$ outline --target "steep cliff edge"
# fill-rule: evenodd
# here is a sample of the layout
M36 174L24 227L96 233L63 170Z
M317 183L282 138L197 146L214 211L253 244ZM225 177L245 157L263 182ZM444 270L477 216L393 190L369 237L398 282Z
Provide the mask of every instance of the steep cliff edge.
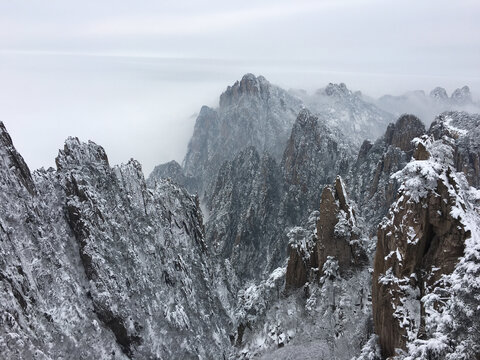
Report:
M360 214L365 220L370 232L374 232L382 218L386 215L390 206L394 202L400 183L390 176L400 170L409 162L413 153L414 146L411 142L415 138L425 133L425 126L416 116L405 114L398 118L396 122L389 125L384 135L373 143L365 141L361 148L348 176L346 181L351 192L352 199L357 203Z
M315 234L310 238L301 231L299 238L299 228L290 232L289 257L286 274L286 289L294 289L302 286L308 282L313 282L327 273L333 265L342 277L347 278L351 275L353 269L358 269L368 263L366 252L361 230L357 225L355 214L348 199L344 184L341 177L337 177L334 186L326 186L323 190L318 215Z
M283 187L280 169L275 160L267 153L260 155L254 147L250 147L242 151L231 161L225 162L220 169L214 185L211 190L206 204L209 214L206 224L207 243L221 258L229 260L239 277L243 280L257 278L267 274L282 262L286 251L282 237L284 226L283 220L279 215Z
M333 183L337 175L343 176L348 173L349 166L354 161L354 154L353 145L348 138L344 137L339 128L329 126L323 119L304 108L299 114L293 126L290 137L284 152L281 165L285 184L285 197L283 201L284 214L290 224L299 224L311 212L318 209L320 204L321 190L325 185Z
M319 209L323 186L335 181L336 176L347 172L349 163L353 160L353 152L350 148L348 140L342 139L338 129L332 129L304 108L299 114L294 124L280 166L269 153L259 154L255 147L250 147L240 152L231 160L225 162L220 168L216 179L208 189L206 199L206 205L209 217L206 223L207 235L207 242L223 258L228 259L242 280L258 279L282 265L285 259L288 240L287 233L288 228L304 222L311 212Z
M456 170L464 173L470 185L480 189L480 115L463 112L450 111L439 115L432 124L429 132L433 135L436 140L446 136L452 139L454 148L453 160L453 164Z
M203 106L196 120L193 134L188 146L183 165L184 177L190 180L183 184L191 192L197 191L203 197L204 191L212 185L223 162L231 160L240 152L249 147L254 147L259 153L268 152L276 161L280 160L293 124L302 106L302 101L284 90L270 83L262 76L257 77L252 74L245 74L241 80L228 87L220 96L218 109ZM162 174L153 173L150 177L155 177Z
M468 314L475 319L480 318L479 310L468 306L464 308L459 304L469 303L468 296L462 300L456 290L458 285L451 281L463 274L463 283L467 276L474 279L480 271L479 242L478 228L479 220L478 208L479 192L469 186L463 174L454 170L455 138L444 136L438 140L431 136L425 136L417 140L415 159L396 175L402 183L397 201L392 205L387 218L378 229L378 239L374 265L372 299L375 330L378 335L383 357L389 357L397 354L403 357L439 359L455 354L471 358L478 355L478 333L471 330L469 323L459 324L451 317L454 312L459 316ZM478 278L461 290L467 293L478 290L479 282ZM454 336L451 331L444 331L455 326L460 336Z
M336 358L346 359L358 354L372 332L370 295L369 291L371 276L367 265L370 254L367 248L368 241L363 236L364 230L357 227L356 218L341 178L337 177L334 185L327 185L323 190L321 204L318 211L312 212L308 219L288 231L290 257L287 265L274 270L267 279L248 285L240 292L236 312L240 325L238 329L237 346L247 359L264 352L264 359L287 358L323 359Z
M231 350L227 332L229 319L213 287L212 261L205 244L202 218L197 198L167 181L159 181L153 189L147 189L140 165L135 161L111 168L104 149L92 142L84 143L69 137L56 160L58 169L40 170L31 176L23 160L15 150L4 127L0 124L0 245L1 325L0 348L7 358L37 358L46 359L73 356L77 358L214 358L227 356Z

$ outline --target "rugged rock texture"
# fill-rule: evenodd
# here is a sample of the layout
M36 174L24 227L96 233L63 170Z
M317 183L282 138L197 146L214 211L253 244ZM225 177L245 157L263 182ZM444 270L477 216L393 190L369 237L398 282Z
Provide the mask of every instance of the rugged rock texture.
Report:
M471 220L478 223L471 198L471 192L462 174L456 173L451 165L453 150L451 139L434 140L425 135L419 142L423 148L415 154L421 154L422 160L413 160L398 176L403 182L397 201L391 208L388 217L378 229L378 239L374 265L372 299L375 330L378 336L383 358L395 355L397 349L414 351L419 339L435 338L426 325L433 310L443 306L451 295L443 293L441 303L439 296L432 302L428 296L435 293L441 287L445 277L451 275L465 252L466 241L472 237ZM439 348L426 351L420 358L438 359L444 358ZM451 342L450 349L455 349L455 345Z
M320 215L317 224L317 264L319 269L324 269L324 266L329 258L333 258L337 261L340 273L343 276L347 275L352 268L357 268L367 263L367 259L365 251L360 242L360 230L357 226L356 220L354 212L349 203L346 191L341 177L337 177L334 187L325 187L322 193L322 197L319 211Z
M425 127L419 119L412 115L402 115L395 123L389 125L384 135L373 144L365 140L360 150L356 162L353 166L347 179L347 183L352 192L352 198L356 201L360 214L366 221L370 231L374 231L380 221L387 212L390 206L395 200L399 184L391 175L403 168L410 159L414 151L413 139L425 133Z
M294 289L302 286L308 282L312 282L329 272L333 263L335 263L336 270L343 277L350 277L353 270L357 270L368 262L365 246L361 238L361 229L357 227L356 217L349 200L341 177L337 177L334 186L326 186L323 190L315 227L316 231L310 238L307 230L297 227L289 231L289 259L286 274L286 289Z
M285 91L271 84L262 76L256 77L251 74L245 74L242 79L231 86L220 96L220 108L214 109L203 106L196 122L194 132L189 144L184 163L185 176L196 178L202 196L204 191L215 178L220 167L224 161L233 159L236 154L250 146L255 147L259 153L268 152L278 161L281 157L291 129L297 115L301 108L301 100L291 95Z
M3 149L2 154L4 164L10 164L10 171L14 173L10 177L15 177L20 183L31 195L35 195L35 186L34 186L30 171L23 158L16 150L13 145L13 142L4 125L3 122L0 122L0 145Z
M286 270L285 279L285 287L287 291L299 288L308 282L313 281L318 277L318 261L317 246L318 238L316 234L317 223L320 212L316 211L311 214L305 227L297 226L291 229L288 234L289 242L289 257Z
M395 124L390 124L385 134L385 141L387 144L398 148L411 156L414 149L414 145L412 143L412 139L419 136L425 132L425 128L423 124L416 116L412 115L405 114L398 119Z
M324 89L320 89L312 96L305 95L302 97L305 101L309 109L317 113L319 117L331 127L339 128L344 138L348 138L355 148L353 150L357 151L365 139L369 139L374 140L383 134L388 124L394 119L393 115L379 108L370 101L367 101L360 92L353 92L347 88L344 83L336 84L329 83Z
M207 242L223 259L229 259L240 278L258 278L267 271L272 271L285 256L286 247L277 243L285 245L287 241L282 241L281 235L283 230L282 219L278 216L282 194L282 181L280 169L275 160L266 153L261 157L254 147L249 147L240 153L231 161L223 163L210 196L207 200L207 208L210 214L206 225L207 233Z
M351 142L343 137L338 129L329 127L326 123L305 109L300 112L294 125L290 137L283 155L282 169L286 187L285 191L286 195L283 203L285 215L290 224L299 224L310 212L319 209L321 189L326 185L334 182L337 175L344 175L348 172L349 164L353 162L354 157Z
M436 139L440 139L446 136L454 141L454 166L456 170L464 173L470 185L480 189L480 114L469 114L465 112L447 112L439 115L431 126L429 131Z
M260 78L249 74L222 93L218 110L202 107L183 167L174 161L157 167L146 184L137 161L111 168L102 147L70 137L57 157L57 169L41 170L32 175L0 123L0 351L4 357L46 359L63 357L112 359L135 358L328 358L370 360L380 357L374 323L384 357L394 354L397 347L399 359L476 359L480 353L480 234L480 192L467 184L479 186L479 117L454 111L440 115L425 136L424 126L416 116L404 115L386 128L390 116L341 84L330 84L313 96L301 95L318 115L303 109L300 100ZM435 110L454 103L441 88L428 97L422 92L413 92L413 98L435 103ZM379 229L373 286L370 264L375 248L369 235L394 201L388 216ZM200 194L207 224L205 232L198 199L176 184ZM385 131L383 137L373 143L362 138ZM354 201L350 201L340 175L347 176L347 187ZM372 312L370 288L373 292L374 316Z
M84 143L70 137L56 160L58 170L37 171L32 178L23 160L14 149L2 124L0 130L0 181L2 200L0 204L0 243L1 325L0 348L7 358L57 358L61 357L90 358L158 358L171 357L192 358L227 357L230 345L225 328L229 320L213 288L212 264L205 245L202 218L197 199L169 182L161 181L152 189L147 189L139 164L133 160L127 164L111 168L104 150L92 142Z
M207 223L207 239L222 257L230 260L241 279L259 278L282 264L285 258L288 243L287 228L303 223L311 212L320 208L321 188L334 181L338 173L347 173L349 161L353 158L348 142L342 140L338 132L330 129L307 110L302 110L296 120L282 160L281 169L272 157L265 152L261 157L253 147L247 148L230 161L225 162L221 168L215 183L207 192L207 208L209 213Z
M169 174L165 166L161 171L152 173L151 178L160 176L188 180L182 184L190 191L198 191L201 197L215 179L218 171L224 161L233 159L236 154L249 146L255 147L259 153L268 152L276 161L280 162L294 123L304 103L317 115L321 127L327 127L329 133L335 132L339 135L335 141L339 143L349 143L352 152L356 152L365 138L376 138L381 135L393 116L365 100L360 93L348 90L344 84L331 84L310 96L304 92L287 92L271 84L262 76L257 77L247 73L242 79L226 89L220 97L220 106L216 110L205 106L200 111L184 162L184 175L177 176L178 170L171 168L175 173Z
M156 182L162 179L168 179L181 186L185 187L190 193L195 194L199 191L198 187L198 183L196 179L185 175L183 168L174 160L170 161L170 162L156 166L150 175L147 181L147 185L150 187L155 187Z
M296 358L315 359L319 358L326 359L334 358L349 359L360 352L363 343L367 341L372 332L370 294L369 288L371 276L367 267L359 267L353 272L342 272L337 261L334 257L328 257L320 274L316 264L317 254L315 245L317 241L315 233L320 212L315 210L303 224L290 229L288 235L291 254L287 267L282 266L274 271L267 279L247 285L243 291L239 292L239 301L236 311L236 319L242 319L243 326L240 354L247 358L252 358L258 354L263 354L262 359L287 359ZM281 291L285 285L288 291ZM342 273L349 275L342 278Z
M73 356L80 359L95 358L126 358L112 332L105 328L94 312L87 290L89 286L79 255L77 242L65 215L65 195L57 174L53 169L36 172L32 177L22 158L14 148L10 138L3 125L0 123L0 290L0 350L4 358L41 359L49 359Z

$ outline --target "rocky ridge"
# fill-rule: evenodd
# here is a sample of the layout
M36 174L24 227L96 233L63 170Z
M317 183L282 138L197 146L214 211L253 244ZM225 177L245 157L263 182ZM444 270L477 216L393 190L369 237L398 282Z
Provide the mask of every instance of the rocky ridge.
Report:
M374 140L382 135L389 123L394 120L394 116L390 113L381 109L371 102L366 100L360 92L354 92L348 89L344 83L336 84L330 83L324 88L319 90L312 96L304 95L303 98L308 108L315 113L332 128L338 128L343 134L352 144L355 151L361 146L362 142L366 139Z
M219 106L216 110L203 106L196 121L194 132L189 144L183 165L185 175L196 179L200 193L203 197L203 191L210 186L223 162L232 159L237 153L250 146L255 147L259 153L267 152L276 159L280 158L294 121L302 105L302 101L278 87L271 84L262 76L256 77L252 74L247 74L231 86L220 96Z
M299 228L291 231L290 236L289 251L290 255L286 272L286 288L298 288L309 282L313 282L320 276L326 275L334 268L342 277L349 277L353 268L357 270L368 263L365 239L361 240L362 232L357 226L355 213L351 205L342 178L338 176L334 186L325 186L322 193L315 233L311 239Z
M231 161L225 162L220 169L214 186L207 191L206 207L209 215L206 223L208 243L213 245L220 257L228 259L242 280L259 279L284 263L288 242L287 229L300 223L313 211L319 208L322 187L334 181L337 173L347 173L349 164L353 158L348 142L343 140L337 132L331 130L308 110L303 109L297 117L280 165L266 152L261 157L255 148L251 147L241 152Z
M2 123L0 127L0 182L2 189L0 232L2 307L0 346L3 355L10 357L50 359L70 353L82 358L153 358L170 357L195 358L228 354L230 343L225 329L229 320L212 287L211 261L204 239L204 230L198 200L168 181L160 181L154 189L147 189L140 165L132 160L127 164L111 168L103 148L91 142L82 144L77 138L69 138L57 158L57 170L39 170L31 176L27 166L15 149Z
M362 146L347 178L347 184L351 191L351 196L358 206L359 212L366 222L370 232L375 232L378 224L387 213L390 206L394 201L400 184L390 176L402 169L410 160L414 150L413 139L425 133L425 126L416 116L404 114L396 122L389 125L384 135L372 144L367 139Z
M386 220L379 226L373 278L373 309L375 328L378 335L383 357L397 355L408 358L428 358L439 359L454 354L468 358L474 354L479 354L475 334L467 330L469 323L453 325L446 317L453 310L464 316L463 311L471 311L460 306L465 300L458 297L450 280L468 263L470 277L479 272L480 267L478 226L479 222L478 203L480 192L469 186L463 174L456 172L453 163L454 141L446 136L436 141L432 136L426 135L418 140L414 159L397 175L402 181L398 199L393 205ZM446 334L441 337L442 330L452 326L461 328L462 336L449 338L448 343L444 343ZM474 280L466 286L471 289L478 287L478 280ZM479 311L472 309L471 316L478 319Z

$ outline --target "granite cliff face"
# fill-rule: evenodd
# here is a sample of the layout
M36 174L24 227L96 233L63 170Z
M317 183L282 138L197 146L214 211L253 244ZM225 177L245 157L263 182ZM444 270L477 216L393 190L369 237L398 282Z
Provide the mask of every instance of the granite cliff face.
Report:
M219 108L213 109L203 106L196 121L195 128L183 163L185 175L196 179L201 196L215 179L217 172L224 161L233 159L236 154L248 147L253 146L260 153L267 152L276 159L280 159L292 126L301 107L302 101L287 92L271 84L262 76L256 77L252 74L245 74L241 80L230 86L226 90L220 97Z
M290 234L289 257L286 274L286 288L298 288L309 282L313 282L330 271L333 265L342 277L347 278L355 271L368 263L365 239L361 239L362 231L357 225L355 213L350 203L342 178L337 176L334 186L325 186L322 193L315 233L311 239L302 231L296 230Z
M162 179L168 179L186 188L190 193L195 194L199 192L197 179L185 175L184 171L180 164L174 160L170 161L170 162L156 166L152 172L147 180L147 185L150 187L155 187L156 182Z
M280 165L266 151L261 157L253 146L241 152L231 161L225 162L220 169L215 183L206 193L206 206L208 210L208 219L206 223L208 243L212 245L220 256L229 260L241 279L246 280L253 278L257 279L281 265L285 259L288 241L288 228L297 225L307 219L310 213L319 208L322 188L335 180L337 173L347 173L349 163L353 157L347 141L343 140L338 132L319 122L318 118L305 109L299 113L294 125Z
M337 177L334 187L325 187L322 193L322 197L319 210L320 214L317 224L317 248L318 268L325 272L324 268L326 263L330 260L335 260L338 264L339 271L342 276L346 277L352 269L357 269L367 263L366 253L361 240L362 233L360 228L358 228L355 213L349 201L345 186L341 177Z
M32 177L22 158L15 150L5 129L1 124L1 179L2 193L0 231L2 302L2 332L0 346L5 356L15 358L56 358L70 354L83 358L107 358L216 357L229 350L229 342L224 326L229 320L212 288L211 261L205 244L202 218L197 199L167 181L158 182L154 189L147 189L139 163L132 160L127 164L111 168L103 148L91 142L83 144L75 138L68 139L56 160L58 169L40 170Z
M455 137L449 137L446 132L437 141L433 135L426 135L416 141L415 159L395 176L403 182L397 200L392 206L387 217L378 229L378 239L374 265L372 299L375 329L378 335L383 358L397 354L404 357L437 359L450 358L474 358L480 354L478 346L474 344L478 337L469 327L471 323L452 323L454 313L464 317L467 311L476 320L480 315L479 311L471 308L471 298L457 294L453 280L465 275L465 267L469 268L472 281L466 288L477 289L480 260L478 250L480 238L478 234L479 215L478 210L479 192L469 186L463 173L457 172L454 166L454 155L456 151ZM443 114L432 126L429 133L436 133L442 121L450 134L458 135ZM458 338L452 336L454 330L460 334Z
M395 200L399 184L391 175L403 168L411 158L414 148L411 140L425 133L425 127L419 119L412 115L403 115L396 122L389 125L384 135L374 143L365 141L360 150L356 160L347 179L348 186L351 190L353 200L357 203L360 214L365 220L370 231L374 231L381 220L387 213L390 206Z
M435 139L440 139L444 137L450 138L454 143L454 147L453 164L456 170L464 173L470 185L480 189L480 115L476 114L469 114L465 112L446 112L438 116L432 124L429 132L433 135Z
M348 173L349 167L354 158L353 146L349 139L343 136L338 128L333 128L329 126L317 116L304 108L299 114L293 126L291 134L283 155L282 164L283 175L285 180L285 198L284 202L285 214L291 224L299 224L311 211L318 210L320 202L321 190L325 185L333 183L337 175L343 176Z
M206 225L208 243L221 258L229 260L239 277L243 279L258 278L272 270L283 260L286 248L282 245L281 230L283 229L282 220L279 216L279 211L283 187L280 169L275 160L267 152L261 157L254 147L250 147L239 153L232 161L225 162L220 169L214 185L207 200L208 218Z

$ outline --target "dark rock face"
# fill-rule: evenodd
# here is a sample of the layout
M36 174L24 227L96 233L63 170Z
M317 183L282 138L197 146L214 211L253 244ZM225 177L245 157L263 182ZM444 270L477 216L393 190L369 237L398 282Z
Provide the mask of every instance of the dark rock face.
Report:
M309 276L311 269L315 267L309 259L315 259L317 258L308 252L306 254L303 249L291 246L289 248L289 256L286 273L285 282L285 286L286 290L294 289L299 288L306 284L309 280Z
M465 225L468 217L458 214L466 211L469 206L464 197L462 178L458 176L445 158L452 150L450 141L431 143L428 137L423 137L422 151L415 151L422 157L410 163L404 171L404 182L395 204L391 207L388 217L378 229L378 239L374 265L372 299L374 323L382 351L382 356L387 357L395 355L395 349L406 349L408 342L412 342L417 338L425 339L429 336L425 330L426 318L425 301L421 298L436 291L441 285L442 276L452 274L460 258L464 255L465 243L472 235ZM428 173L428 177L423 176Z
M229 320L213 288L212 263L205 244L202 218L197 198L168 181L159 181L153 189L147 189L140 166L135 160L111 169L104 149L91 142L82 144L77 138L69 138L56 159L58 170L38 171L30 178L27 166L20 170L18 164L24 164L18 156L12 159L11 154L16 154L10 141L0 143L0 197L0 284L2 288L0 303L3 325L0 331L0 339L15 339L0 342L1 353L8 358L32 358L41 354L47 359L62 356L80 358L188 358L195 357L214 358L227 356L230 347L226 328ZM3 132L1 139L10 139ZM213 328L217 339L211 338Z
M401 150L406 153L411 155L414 149L414 145L412 144L412 140L420 135L425 133L425 126L417 117L413 115L405 114L398 119L395 124L390 124L385 134L385 141L387 145L399 148Z
M386 226L379 228L378 235L377 252L375 258L375 269L373 277L373 310L375 327L379 337L384 357L393 356L395 348L405 348L407 336L407 329L394 314L394 308L402 306L402 284L384 281L379 282L380 277L385 275L391 269L388 274L403 280L408 284L419 291L419 296L423 295L426 287L431 288L442 275L451 273L458 260L463 254L465 240L468 235L463 225L458 220L453 218L450 213L456 199L448 195L448 190L441 181L435 190L440 196L432 194L422 202L414 203L409 202L409 198L405 197L402 202L397 203L398 209L393 215L391 223ZM419 301L416 305L420 308L420 315L424 312ZM409 238L413 233L415 237L415 243ZM403 232L396 230L401 228L408 229ZM420 322L424 321L420 316Z
M222 257L230 260L238 275L242 278L256 278L272 266L276 266L285 254L286 248L276 245L281 241L279 229L283 229L279 223L280 219L278 215L282 196L282 181L280 169L274 160L266 153L261 157L254 147L249 147L236 156L232 161L224 163L220 170L213 189L209 192L211 196L207 199L207 207L210 213L207 223L207 241ZM281 249L280 255L275 252Z
M348 148L348 143L342 141L340 135L322 123L307 110L302 110L296 120L282 160L281 169L270 155L266 153L261 157L253 146L239 153L232 161L227 161L222 165L215 183L207 192L207 207L210 213L207 222L207 240L223 258L229 259L241 279L258 278L266 271L270 271L281 265L286 255L288 241L286 231L287 227L296 225L304 221L311 212L320 208L321 188L334 181L338 173L346 173L354 155Z
M317 225L317 263L319 269L323 269L326 262L329 257L333 257L338 263L339 270L342 275L346 274L353 268L357 268L367 263L367 258L364 250L359 241L360 229L357 228L356 219L353 209L349 205L345 187L341 178L337 177L334 187L325 187L322 193L320 208L320 215Z
M351 206L341 177L337 177L334 186L326 186L322 193L316 226L316 235L309 241L309 235L300 228L292 230L289 248L289 258L286 275L286 289L297 288L304 285L307 281L311 282L315 280L315 276L324 275L324 267L327 261L333 261L337 264L340 275L347 277L354 269L358 269L367 264L368 260L365 250L360 240L360 230L357 226L354 212ZM314 269L318 269L319 273L315 274Z
M94 314L92 304L88 296L88 284L79 255L78 244L65 216L65 208L66 198L57 173L53 169L36 171L32 177L27 166L16 151L5 129L1 123L0 164L0 321L0 350L3 357L23 359L36 358L56 358L60 356L74 356L78 358L126 358L111 332L98 324L98 317Z
M389 125L383 137L379 139L373 144L365 141L361 148L347 180L349 186L352 190L352 197L357 203L361 214L364 218L372 231L387 212L390 205L394 202L399 184L390 176L403 168L412 156L414 149L413 139L425 133L425 127L419 119L412 115L403 115L395 123Z
M17 178L28 191L33 195L35 192L35 187L33 183L30 171L23 158L16 150L13 145L12 140L5 127L3 123L4 122L0 122L0 145L4 150L4 154L3 162L11 164L13 170Z
M184 162L184 172L185 176L196 179L198 188L202 190L208 183L209 177L206 176L218 169L218 164L224 162L223 154L217 153L217 145L216 143L221 135L220 130L220 121L217 111L206 106L203 106L200 111L195 124L194 134L190 140L188 147L188 152Z
M349 166L353 161L352 145L335 130L330 128L316 116L304 109L298 116L283 156L282 165L286 189L286 196L284 202L285 214L290 224L299 224L311 211L318 210L320 203L320 191L325 185L333 183L337 175L344 175L348 172Z
M314 269L318 269L317 245L318 239L313 230L306 226L306 228L300 227L293 228L289 233L289 257L286 270L285 279L285 287L287 291L296 289L301 287L307 283L315 280L319 273ZM315 229L319 214L318 210L310 215L310 220L315 220L312 225Z

